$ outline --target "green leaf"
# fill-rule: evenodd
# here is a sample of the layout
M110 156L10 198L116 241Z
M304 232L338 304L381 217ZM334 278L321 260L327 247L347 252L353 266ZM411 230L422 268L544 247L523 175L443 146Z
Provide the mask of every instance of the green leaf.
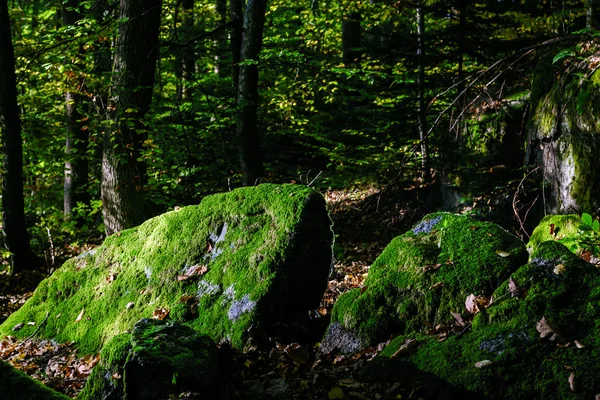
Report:
M596 220L594 220L593 223L592 227L595 232L596 230L596 232L600 230L600 221Z
M591 227L593 223L593 220L591 215L587 213L582 213L581 219L583 224L587 225L587 226Z
M574 55L573 50L570 48L569 48L561 51L554 56L553 61L552 63L555 64L565 58L570 57Z

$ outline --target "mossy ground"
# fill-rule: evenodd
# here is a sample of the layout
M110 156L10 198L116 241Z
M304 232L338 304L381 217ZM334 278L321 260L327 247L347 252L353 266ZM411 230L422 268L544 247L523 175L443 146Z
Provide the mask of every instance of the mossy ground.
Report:
M542 242L549 241L559 241L569 248L576 246L579 233L579 227L581 224L581 219L579 215L575 214L570 214L568 215L549 215L543 218L533 232L527 244L527 247L530 252L535 250Z
M39 328L38 336L64 342L75 341L79 350L84 354L97 353L108 340L131 329L140 318L150 318L156 309L163 308L170 311L170 318L186 324L218 341L225 340L240 348L246 345L253 332L263 328L258 314L266 319L316 306L324 290L330 266L332 233L321 195L309 188L298 185L273 185L269 184L206 197L199 206L191 206L156 217L135 228L123 231L109 237L101 247L68 261L51 276L41 283L30 300L0 326L0 336L11 334L26 337ZM49 312L44 326L27 326L14 333L12 327L21 322L36 321L39 325ZM185 274L194 266L207 266L206 274ZM294 257L304 252L307 244L314 246L312 255Z
M69 398L43 385L26 374L15 369L8 364L0 360L0 397L4 400L68 400Z
M462 312L467 297L471 294L488 296L521 265L526 262L527 254L524 244L520 240L494 224L474 220L468 217L446 213L436 213L427 216L409 232L394 239L372 265L363 289L355 289L341 296L332 312L332 321L355 333L362 345L371 345L387 339L391 334L415 332L453 321L452 312Z
M385 359L391 357L408 337L419 340L419 348L402 359L413 364L418 368L452 384L477 393L483 397L520 399L541 398L547 399L592 398L600 391L600 383L596 379L600 372L597 362L600 352L599 320L600 316L600 275L597 268L575 256L560 243L550 241L540 244L530 261L511 276L519 287L520 296L510 296L507 280L494 293L495 303L488 307L485 314L478 314L473 321L472 330L460 335L454 335L439 343L436 337L421 335L398 337L378 356ZM552 341L547 337L542 339L536 326L543 317L559 337ZM492 361L491 365L485 368L477 368L475 364L484 360ZM574 391L570 388L569 377L574 376ZM586 347L580 348L575 344L575 340ZM376 376L378 371L371 371L371 376Z

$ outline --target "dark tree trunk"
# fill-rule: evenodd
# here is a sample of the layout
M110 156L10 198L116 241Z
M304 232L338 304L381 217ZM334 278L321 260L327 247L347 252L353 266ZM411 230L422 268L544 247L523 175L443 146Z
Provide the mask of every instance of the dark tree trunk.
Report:
M146 180L146 169L144 163L139 161L144 140L147 137L142 119L149 109L152 97L156 66L162 0L120 0L120 19L127 21L120 26L116 44L111 92L107 112L108 125L104 134L101 195L103 203L103 214L107 235L138 225L146 219L146 208L144 196L144 184Z
M238 106L237 129L240 163L242 171L242 184L247 186L256 184L263 173L263 168L258 129L258 85L259 73L257 63L250 63L239 66L239 83L237 101ZM241 53L240 57L241 61L258 60L262 45L263 31L265 19L267 0L247 0L244 18Z
M215 49L216 53L215 58L215 73L221 76L225 76L229 72L226 61L227 57L227 30L222 30L219 34L215 42ZM224 26L227 21L227 0L216 0L216 10L219 17L219 25Z
M231 36L230 40L231 44L233 85L235 93L236 100L237 102L237 95L239 88L239 82L240 62L242 43L243 21L243 5L242 0L229 0L230 17L232 25L231 30Z
M424 17L422 5L420 0L418 0L416 9L417 25L417 50L418 72L417 80L418 90L418 104L417 108L418 116L418 127L421 151L422 161L421 167L424 180L428 181L430 178L428 155L426 118L425 111L426 106L425 103L425 64L424 60L425 52L425 42L424 38L425 30Z
M7 0L0 0L0 133L2 141L3 172L2 177L2 229L6 248L12 254L11 261L13 272L39 267L42 261L33 254L26 229L24 209L23 166L20 116L17 100L14 51L11 35Z
M70 89L65 95L66 123L66 151L64 193L64 212L65 218L69 218L78 202L89 203L89 197L87 193L88 177L88 160L87 156L88 138L88 132L83 121L83 117L79 110L83 105L82 87L84 83L84 79L76 75L69 83ZM79 0L68 0L63 6L63 22L64 26L73 25L83 17L75 10L79 5Z
M586 28L596 30L600 29L600 19L598 13L598 9L600 6L600 0L586 0Z
M361 24L360 26L361 16L358 12L354 12L345 17L342 23L342 39L343 61L345 65L351 65L361 61Z
M195 46L192 42L182 49L181 60L182 86L181 94L183 99L189 99L192 97L193 87L193 81L195 70L196 57L195 56ZM181 39L185 41L189 40L193 35L195 22L194 11L194 0L182 0L182 11L183 15L182 20L183 24L182 31L182 35Z

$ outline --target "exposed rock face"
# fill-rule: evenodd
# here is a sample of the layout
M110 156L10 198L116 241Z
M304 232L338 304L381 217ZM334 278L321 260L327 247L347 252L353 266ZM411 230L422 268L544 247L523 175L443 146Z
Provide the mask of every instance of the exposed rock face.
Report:
M198 206L191 206L156 217L135 228L123 231L107 238L101 247L68 261L50 277L41 283L31 299L0 326L0 336L14 333L11 328L18 323L32 321L42 322L50 310L48 321L39 329L38 336L63 342L75 341L81 353L97 353L108 340L133 328L134 323L142 318L169 318L207 335L216 341L227 341L239 349L272 334L273 324L307 316L309 310L316 308L325 290L331 265L333 233L323 197L312 189L298 185L275 185L267 184L206 197ZM26 337L39 327L26 326L16 334Z
M551 58L540 61L534 76L531 99L531 112L528 133L525 164L541 166L541 174L550 187L546 189L545 203L547 211L554 214L561 213L585 212L596 213L600 206L600 125L600 70L584 78L580 77L589 73L592 69L571 73L566 72L564 65L553 66Z
M26 374L15 369L7 363L0 360L0 397L4 400L21 400L25 399L32 400L69 400L69 397L63 395L43 385Z
M172 395L176 396L184 392L197 394L196 398L212 399L217 397L218 389L215 384L218 371L216 348L214 342L206 336L199 334L191 328L174 323L147 319L142 319L135 325L133 333L108 344L103 351L102 362L95 369L89 379L86 387L79 399L107 399L156 400L165 399Z
M600 393L600 366L597 361L600 356L600 274L597 268L577 257L557 241L548 241L540 244L533 253L528 264L521 267L494 292L494 303L473 317L471 329L459 334L454 334L441 341L437 337L416 332L395 338L363 372L363 378L372 379L386 375L387 380L403 373L407 363L439 380L474 393L476 398L519 399L589 399ZM416 343L410 351L394 356L407 339L416 339ZM443 398L464 398L447 396Z
M373 264L363 288L350 291L339 298L333 309L331 324L323 341L321 350L326 353L338 349L349 354L386 340L393 334L415 332L427 330L440 324L452 323L455 319L452 313L459 313L464 310L467 297L471 294L488 297L513 272L527 261L527 252L523 242L497 225L474 220L469 217L447 213L429 214L410 231L394 239Z

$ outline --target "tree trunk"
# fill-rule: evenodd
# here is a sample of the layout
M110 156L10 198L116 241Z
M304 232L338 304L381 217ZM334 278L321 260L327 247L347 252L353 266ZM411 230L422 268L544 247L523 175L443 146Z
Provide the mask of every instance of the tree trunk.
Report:
M107 110L108 125L104 133L101 195L103 203L103 215L107 235L138 225L146 219L146 209L143 190L146 179L146 169L144 163L139 160L144 141L147 137L142 119L149 109L152 97L156 66L162 0L120 0L120 19L126 21L120 26L115 51L111 93Z
M357 12L352 12L342 21L342 37L343 61L346 66L360 62L361 56L361 25L360 27L361 15Z
M0 0L0 130L3 162L2 185L2 229L6 248L12 254L11 259L13 273L26 269L35 268L41 266L41 260L33 254L26 229L24 207L23 172L21 126L17 96L14 51L11 34L7 0Z
M598 15L598 11L600 0L586 0L586 28L596 30L600 29L600 19Z
M182 98L186 100L192 98L193 86L193 79L195 71L195 65L196 61L194 44L189 44L182 49L181 61L182 81ZM195 22L194 11L194 0L182 0L183 23L181 40L185 41L189 40L193 35Z
M236 102L237 100L239 85L240 62L242 43L243 21L243 5L242 0L229 0L230 18L232 22L230 44L231 42L232 64L233 86L234 87Z
M222 30L218 35L215 41L215 66L214 71L218 76L223 76L228 72L226 60L227 46L227 30ZM227 0L216 0L216 10L219 17L219 22L217 23L221 26L225 25L227 21Z
M88 203L90 198L87 194L88 176L88 161L87 157L88 137L88 132L79 109L83 104L83 98L81 94L84 78L76 76L70 83L71 89L65 93L66 125L66 151L64 193L64 212L65 218L69 218L78 202ZM63 6L63 22L64 26L73 25L82 18L81 14L74 9L79 6L79 0L68 0Z
M261 51L267 0L247 0L244 18L241 53L240 57L241 61L255 61L255 62L239 66L239 84L237 102L238 106L237 129L240 163L242 171L242 184L247 186L256 184L263 173L263 169L258 130L258 83L259 75L257 62Z
M425 98L424 94L425 86L425 65L424 61L425 51L425 39L424 41L425 28L423 10L421 1L417 1L416 13L417 21L417 50L418 72L417 80L418 90L418 104L417 108L418 116L418 127L420 142L422 161L421 167L424 180L428 181L430 178L427 141L427 131L425 111Z

